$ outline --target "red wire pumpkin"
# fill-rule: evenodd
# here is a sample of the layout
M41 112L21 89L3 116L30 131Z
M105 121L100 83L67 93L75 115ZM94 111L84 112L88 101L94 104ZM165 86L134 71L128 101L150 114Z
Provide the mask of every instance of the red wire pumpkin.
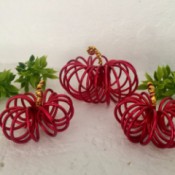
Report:
M106 57L101 55L99 51L94 47L89 47L88 52L90 55L87 60L80 56L73 60L71 60L61 69L60 74L60 82L64 89L71 95L76 99L85 101L91 103L102 103L106 102L109 104L111 100L118 103L118 100L132 94L136 90L138 86L138 79L136 71L134 67L129 63L125 61L121 60L111 60L109 61ZM92 55L97 55L94 59Z
M117 120L121 125L123 129L125 134L130 141L136 143L140 142L143 146L150 142L154 143L157 147L162 148L168 148L175 147L175 101L168 97L162 100L159 105L158 110L156 110L156 101L155 96L154 87L151 82L148 85L148 89L150 93L150 96L144 92L140 94L136 93L122 100L117 104L115 109L114 114Z
M58 94L52 90L48 89L43 93L41 89L43 85L43 81L37 86L36 97L33 93L21 94L17 95L9 99L6 105L6 109L1 113L0 118L0 125L5 136L9 139L17 143L25 143L31 140L38 141L40 137L40 128L47 134L51 136L56 136L58 132L64 131L69 125L69 123L72 117L74 112L74 108L71 100L67 95Z

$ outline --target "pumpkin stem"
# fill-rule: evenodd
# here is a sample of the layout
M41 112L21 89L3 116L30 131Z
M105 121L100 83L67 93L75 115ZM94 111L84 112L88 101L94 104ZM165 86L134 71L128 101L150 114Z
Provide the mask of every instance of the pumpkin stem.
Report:
M44 80L41 80L37 86L36 91L35 95L36 93L36 106L41 106L42 102L43 94L42 88L44 84Z
M152 101L152 106L156 106L156 99L155 92L155 88L152 82L148 82L147 84L149 95L150 93L151 103Z
M98 50L97 48L93 46L89 46L87 50L88 54L91 55L96 55L99 60L99 64L102 65L102 55Z

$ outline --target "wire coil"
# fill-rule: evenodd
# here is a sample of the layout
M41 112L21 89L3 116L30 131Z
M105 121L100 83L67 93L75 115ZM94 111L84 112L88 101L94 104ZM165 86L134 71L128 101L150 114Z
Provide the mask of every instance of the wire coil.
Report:
M139 143L143 145L145 145L151 142L155 145L160 148L170 148L175 147L175 101L168 97L162 100L159 105L157 112L155 107L149 94L148 94L144 92L140 94L138 93L133 94L129 97L127 97L119 102L116 106L114 112L115 117L119 123L120 123L125 134L130 141L135 143Z
M20 94L10 98L7 102L6 108L0 115L0 125L5 136L14 142L19 143L25 143L30 140L39 141L40 135L40 127L48 136L56 136L58 132L64 131L69 125L70 121L73 116L74 112L74 108L71 100L68 96L55 93L52 89L48 89L43 93L42 100L38 102L40 104L36 103L38 97L31 93L24 94Z
M113 102L117 102L121 99L132 94L136 90L138 86L138 79L136 71L134 67L129 63L125 61L121 60L109 60L93 47L88 48L88 52L91 56L87 60L80 56L73 60L71 60L61 69L59 77L60 77L60 82L63 88L71 95L78 100L82 100L89 103L102 103L106 102L108 105L112 99ZM92 57L95 53L96 57Z

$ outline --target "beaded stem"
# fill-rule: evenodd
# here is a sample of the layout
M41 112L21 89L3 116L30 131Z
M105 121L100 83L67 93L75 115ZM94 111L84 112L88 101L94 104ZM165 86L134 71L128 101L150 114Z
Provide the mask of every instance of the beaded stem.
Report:
M150 96L152 103L153 106L156 106L156 99L155 92L155 88L152 82L148 82L147 84L149 95L150 93Z
M42 88L44 84L44 80L41 80L37 86L36 91L35 95L36 93L36 106L41 106L42 104L43 93Z
M99 64L102 65L102 55L98 50L97 48L93 46L89 46L87 50L88 54L91 55L96 55L99 60Z

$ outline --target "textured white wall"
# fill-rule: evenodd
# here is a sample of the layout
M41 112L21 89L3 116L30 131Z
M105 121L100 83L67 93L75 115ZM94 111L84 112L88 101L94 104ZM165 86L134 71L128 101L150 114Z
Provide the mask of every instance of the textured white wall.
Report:
M9 63L26 60L32 53L39 56L44 54L48 55L48 64L60 67L70 59L80 55L87 56L86 49L88 45L96 45L104 55L113 58L120 58L128 60L133 63L138 70L146 71L153 70L159 64L170 64L175 67L173 63L173 59L175 54L175 0L75 0L32 0L28 1L22 0L0 0L0 62L7 62Z

